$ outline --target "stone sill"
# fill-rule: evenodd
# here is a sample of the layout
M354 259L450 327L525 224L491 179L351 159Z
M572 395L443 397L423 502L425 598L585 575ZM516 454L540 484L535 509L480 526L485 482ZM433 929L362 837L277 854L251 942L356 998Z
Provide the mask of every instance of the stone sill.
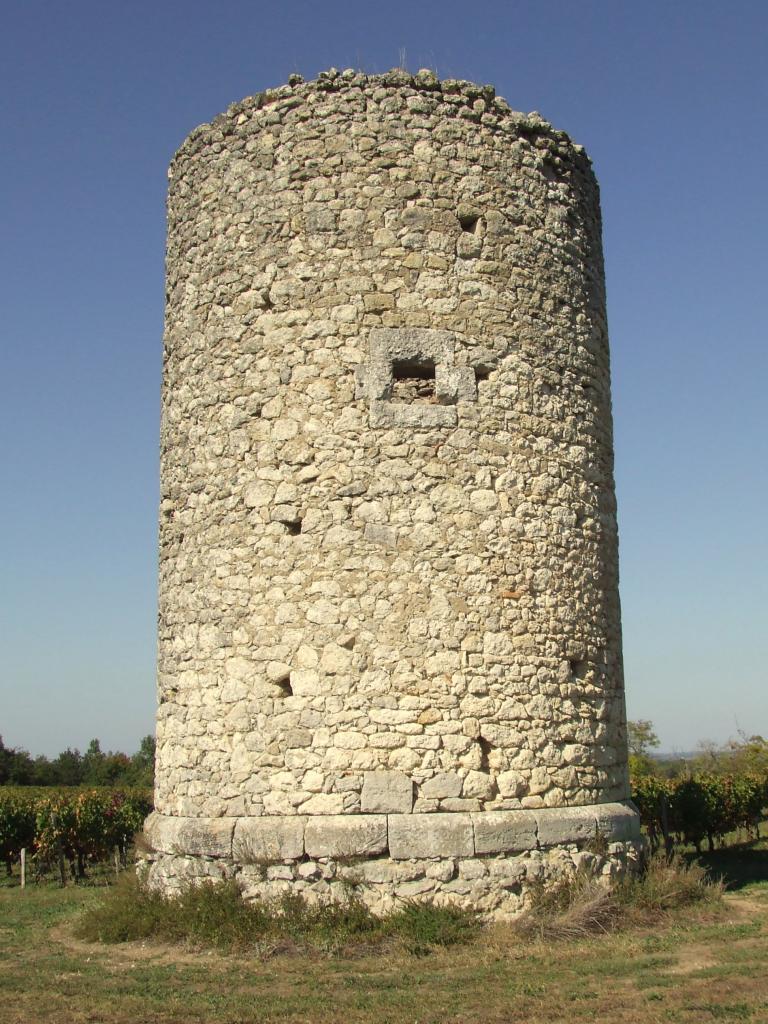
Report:
M421 815L403 814L367 814L209 818L173 817L153 812L145 822L145 838L153 851L169 854L227 859L243 864L295 861L305 857L320 858L376 857L388 854L393 859L468 857L509 853L591 842L599 834L608 844L640 838L639 815L631 802L564 808L460 813L441 812Z

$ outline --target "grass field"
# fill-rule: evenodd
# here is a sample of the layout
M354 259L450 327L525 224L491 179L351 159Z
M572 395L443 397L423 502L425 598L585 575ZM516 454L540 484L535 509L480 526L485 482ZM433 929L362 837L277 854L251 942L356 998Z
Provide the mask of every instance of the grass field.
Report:
M342 955L304 954L224 955L137 943L106 946L75 940L72 929L77 916L104 896L98 886L30 885L24 892L9 881L0 886L0 1024L249 1024L257 1022L436 1024L446 1022L567 1024L738 1021L768 1022L768 849L716 854L713 867L733 885L721 903L681 909L655 925L578 941L544 942L519 938L509 926L491 926L470 944L415 956L393 948L348 950Z

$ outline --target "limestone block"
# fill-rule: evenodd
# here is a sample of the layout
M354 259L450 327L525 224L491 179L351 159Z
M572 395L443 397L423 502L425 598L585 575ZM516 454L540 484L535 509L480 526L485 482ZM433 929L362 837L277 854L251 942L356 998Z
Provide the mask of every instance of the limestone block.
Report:
M425 798L432 799L458 798L461 793L463 781L457 772L442 772L427 780L420 788L420 795Z
M306 814L313 815L333 815L340 814L344 808L344 802L342 794L333 794L317 793L301 804L301 811Z
M491 799L494 789L493 782L489 774L485 772L470 770L465 777L463 784L463 796L466 798L476 798L482 800Z
M458 878L465 880L472 880L482 878L488 875L488 868L482 860L470 859L459 862L458 870Z
M304 853L304 830L306 819L302 817L290 816L265 816L239 819L235 827L232 849L235 859L246 863L262 861L287 861L299 859Z
M371 402L370 411L370 418L371 426L375 428L392 426L436 428L441 427L452 427L456 425L458 419L456 407L423 404L419 405L401 405L378 400Z
M400 862L385 857L352 865L350 869L342 872L343 878L351 874L354 879L355 875L368 883L375 884L412 880L421 877L424 873L424 868L417 863L404 861Z
M413 784L411 778L399 771L376 771L365 773L361 796L361 808L362 812L383 813L410 813L413 805Z
M538 829L538 840L541 847L553 846L577 842L585 842L595 838L596 828L595 808L591 806L583 807L540 809L535 812Z
M640 834L640 822L639 815L633 804L628 802L599 805L596 809L597 827L600 833L610 842L622 842L639 838Z
M307 854L312 857L332 857L371 856L385 852L387 845L387 818L383 815L360 815L326 815L313 817L308 820L305 831L305 846Z
M475 849L477 854L486 854L523 851L537 848L537 822L535 813L531 811L512 811L493 811L474 813L472 817L474 827Z
M307 696L312 697L327 691L328 685L319 672L313 669L296 669L291 671L289 676L291 689L294 695Z
M499 774L496 779L499 791L502 797L507 798L515 798L523 795L527 790L527 783L524 776L520 772L514 771L507 771Z
M440 810L452 812L477 811L481 810L481 802L476 798L448 798L440 802Z
M389 548L397 548L397 530L390 526L370 522L366 524L364 531L364 536L366 540L373 544Z
M403 883L398 885L396 891L399 898L407 900L424 895L435 890L437 884L434 880L427 878L423 878L412 881Z
M316 880L321 877L321 872L316 862L310 861L299 864L297 871L298 878L305 880Z
M472 819L470 813L439 813L418 815L389 815L389 848L391 857L398 859L442 857L465 857L474 855L474 843Z
M417 360L430 359L436 364L453 363L454 345L454 335L450 331L409 328L394 329L386 328L371 329L369 338L371 357L382 363L396 359L405 360ZM422 212L413 207L413 213Z
M268 866L266 872L267 881L292 881L294 876L294 871L292 867L286 864L278 864Z
M350 651L336 644L328 644L324 648L320 662L320 668L325 672L331 674L336 674L343 673L349 670L351 663L352 656Z
M272 682L280 682L288 680L291 673L291 669L289 665L280 661L271 661L267 663L266 670L267 678Z
M442 882L450 881L454 876L456 869L456 862L452 859L429 862L426 867L425 872L426 877Z
M235 822L233 818L214 818L170 817L153 812L146 821L144 830L148 843L156 850L166 853L188 854L193 856L230 857L232 850L232 841Z
M247 485L244 490L243 495L246 506L252 508L260 508L269 505L275 494L275 488L267 483L258 482Z

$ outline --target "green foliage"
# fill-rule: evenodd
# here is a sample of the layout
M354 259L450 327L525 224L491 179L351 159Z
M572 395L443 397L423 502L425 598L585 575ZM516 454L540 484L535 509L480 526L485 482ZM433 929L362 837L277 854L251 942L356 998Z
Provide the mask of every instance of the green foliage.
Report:
M5 747L0 736L0 785L39 786L100 786L153 788L155 741L153 736L147 736L142 739L139 750L131 756L118 752L103 752L97 739L92 739L85 754L68 748L51 761L42 755L33 759L25 750Z
M393 941L415 955L425 955L435 948L469 942L479 932L479 918L472 912L425 903L407 902L391 915L378 919L354 894L342 902L309 903L299 894L290 892L271 900L244 902L235 882L205 882L185 885L172 898L152 890L132 874L126 874L106 895L104 901L81 918L78 934L89 941L120 942L147 938L227 951L254 949L262 951L308 947L336 953L352 944L376 945Z
M741 829L756 837L764 810L768 805L768 774L746 772L736 775L720 775L710 772L700 772L673 779L665 779L650 775L640 774L632 778L632 796L654 848L658 847L665 830L672 841L691 843L699 850L703 839L707 838L711 849L728 834Z
M752 773L768 775L768 741L760 735L748 735L741 732L737 739L732 739L722 746L707 743L703 743L692 765L693 771L704 771L715 774L726 775L738 775L746 773Z
M456 907L413 901L406 901L402 908L386 919L391 933L397 935L407 951L415 955L423 955L435 947L447 947L468 942L474 937L479 927L479 921L476 915Z
M629 754L630 770L633 776L638 775L653 774L654 766L650 754L651 749L659 748L660 742L651 721L647 720L627 721L628 748Z
M36 816L34 802L27 793L5 788L0 790L0 858L5 862L8 874L11 874L12 864L19 858L21 848L32 848L35 832Z
M0 856L5 860L9 870L23 847L29 851L39 872L63 859L69 862L73 874L82 878L88 864L108 858L116 848L124 863L128 847L152 807L151 795L145 790L128 790L61 788L21 788L1 787L0 792Z

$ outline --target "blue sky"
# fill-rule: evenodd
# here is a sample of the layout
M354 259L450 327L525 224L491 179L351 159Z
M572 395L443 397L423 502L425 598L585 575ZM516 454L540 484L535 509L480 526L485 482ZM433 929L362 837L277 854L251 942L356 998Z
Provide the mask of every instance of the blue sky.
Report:
M630 717L653 719L665 749L689 749L702 739L725 740L739 731L768 733L767 638L768 372L766 333L768 206L765 181L768 165L768 4L754 2L578 0L387 3L160 0L5 1L0 42L0 389L1 460L0 732L6 744L50 754L99 736L103 747L132 751L154 724L156 524L166 166L187 132L244 96L283 82L293 70L310 77L331 65L380 72L399 64L493 84L516 110L537 110L588 148L601 184L613 368L627 703Z

